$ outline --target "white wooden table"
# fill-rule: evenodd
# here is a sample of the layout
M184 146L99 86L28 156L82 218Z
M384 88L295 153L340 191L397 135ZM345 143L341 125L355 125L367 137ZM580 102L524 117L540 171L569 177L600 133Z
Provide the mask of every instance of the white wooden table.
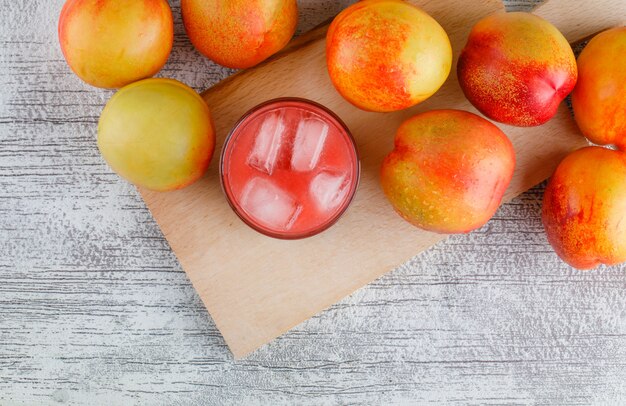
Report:
M0 317L0 405L26 404L117 405L295 404L564 404L626 404L626 265L580 273L559 262L546 241L539 216L543 188L536 188L501 208L493 220L477 232L449 239L248 357L236 363L135 189L114 175L99 156L95 141L96 125L101 108L112 93L83 85L68 69L59 50L56 33L57 19L63 0L0 0ZM201 91L231 73L197 54L183 32L178 1L173 2L177 33L174 51L161 76L175 77ZM336 14L351 1L302 0L300 33ZM509 9L526 8L532 1L508 1Z

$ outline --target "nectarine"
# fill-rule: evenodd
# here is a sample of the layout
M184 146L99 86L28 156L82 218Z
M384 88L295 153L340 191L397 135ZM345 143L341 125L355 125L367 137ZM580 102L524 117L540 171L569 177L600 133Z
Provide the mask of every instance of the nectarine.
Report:
M387 112L404 109L417 104L431 96L442 86L449 74L452 61L452 53L448 35L435 19L419 8L400 0L363 0L343 10L332 22L327 34L326 45L327 66L331 81L340 94L353 105L368 111Z
M591 269L602 263L610 265L626 261L626 153L601 147L585 147L570 154L560 163L546 188L543 201L542 218L548 240L560 258L577 269Z
M495 213L511 180L515 164L515 156L512 144L503 132L492 123L472 113L456 110L435 110L419 114L405 121L398 130L395 140L395 148L384 160L381 171L381 183L386 196L400 215L415 226L428 230L443 233L455 233L468 232L485 224Z
M205 173L213 153L215 144L215 135L211 116L208 107L202 98L192 89L178 81L169 79L146 79L124 87L111 98L103 110L98 126L98 146L104 158L114 171L134 184L156 191L164 191L182 188L196 181Z
M298 12L296 0L181 0L181 6L183 19L186 32L194 46L208 58L223 66L241 69L256 65L282 49L292 37L295 31L298 19Z
M118 88L138 80L152 76L160 70L168 59L173 43L173 23L171 11L166 0L68 0L63 7L59 20L58 33L62 51L71 69L84 81L96 87L109 88Z
M588 139L597 144L614 144L626 151L626 27L619 27L600 33L591 40L580 54L578 60L578 82L572 94L572 103L575 114L575 119L583 133Z
M570 45L563 35L549 22L537 16L523 12L496 13L479 21L472 29L466 45L462 51L457 67L459 82L463 91L470 102L487 117L500 122L517 126L536 126L544 123L554 116L560 103L573 90L577 77L576 60Z

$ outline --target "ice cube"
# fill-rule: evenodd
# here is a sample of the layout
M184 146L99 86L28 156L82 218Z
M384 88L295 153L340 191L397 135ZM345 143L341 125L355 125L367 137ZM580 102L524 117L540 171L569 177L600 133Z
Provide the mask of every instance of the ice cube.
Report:
M269 228L276 230L289 230L297 219L303 208L301 207L293 196L268 179L258 177L252 179L245 185L240 198L241 206L245 212L259 223Z
M347 174L325 170L318 173L312 180L310 186L310 193L320 210L328 212L337 208L343 201L348 193L350 184Z
M285 137L285 123L283 117L278 113L268 114L262 123L256 136L253 148L247 160L248 165L258 170L271 175L274 170L279 157L279 153Z
M328 124L318 119L312 118L308 118L300 121L297 127L291 158L291 168L296 171L310 171L314 169L318 163L323 150L326 139L328 134L329 128Z

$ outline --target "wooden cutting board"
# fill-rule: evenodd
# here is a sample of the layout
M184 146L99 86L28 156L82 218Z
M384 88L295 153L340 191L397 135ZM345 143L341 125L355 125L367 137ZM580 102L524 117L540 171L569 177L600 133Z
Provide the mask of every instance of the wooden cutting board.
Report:
M458 85L454 67L449 79L439 92L427 101L409 110L388 114L364 112L345 102L333 88L326 72L324 51L326 27L321 27L297 39L285 50L264 65L236 74L202 94L213 112L218 137L216 154L206 176L191 187L176 192L160 193L141 190L142 196L236 358L242 357L413 257L445 237L412 227L397 216L384 197L378 182L379 166L385 154L391 150L395 131L404 119L420 111L438 108L452 108L476 111L465 99ZM356 138L362 161L361 183L352 206L334 227L319 235L305 240L285 241L265 237L248 228L231 210L221 190L218 174L218 157L224 138L238 118L252 107L265 100L286 96L304 97L326 105L344 120ZM546 179L565 154L586 144L564 105L557 116L544 126L524 129L500 125L515 145L518 162L514 178L506 194L508 200ZM626 12L626 0L552 0L535 11L557 25L573 41L615 24ZM484 16L504 9L500 0L411 0L438 20L449 34L456 59L473 24Z

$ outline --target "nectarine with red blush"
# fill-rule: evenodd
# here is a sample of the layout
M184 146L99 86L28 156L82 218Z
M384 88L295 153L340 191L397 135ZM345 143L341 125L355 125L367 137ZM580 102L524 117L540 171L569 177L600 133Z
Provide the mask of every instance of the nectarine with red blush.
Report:
M166 0L68 0L63 7L59 20L58 32L61 49L70 68L84 81L93 86L104 88L119 88L138 80L150 77L157 73L167 61L173 44L173 21L171 11Z
M298 22L298 12L296 0L182 0L181 5L183 20L186 32L196 49L210 59L221 65L231 68L243 69L256 65L282 49L293 36Z
M386 196L398 213L409 222L420 228L441 233L457 233L468 232L485 224L495 213L512 178L515 165L515 154L511 142L499 128L490 122L472 113L456 110L435 110L419 114L405 121L397 131L394 150L384 159L381 171L381 183Z
M548 240L560 258L573 267L580 269L594 268L600 264L612 265L626 261L626 153L595 146L580 149L567 156L559 165L550 180L544 193L542 219Z
M536 126L545 123L555 115L559 105L573 89L577 79L577 70L575 57L569 43L556 27L547 21L530 13L520 12L510 12L491 15L481 20L473 27L466 44L461 53L457 68L459 83L468 100L480 111L490 119L515 126Z
M452 54L449 38L438 22L422 10L401 0L363 0L345 9L334 19L329 28L326 41L326 53L328 72L333 85L344 98L355 106L367 111L388 112L404 109L417 104L431 96L443 85L451 70Z
M602 32L593 38L582 51L578 59L578 82L572 94L572 103L576 121L584 135L595 144L616 144L621 150L626 150L626 27L619 27Z

